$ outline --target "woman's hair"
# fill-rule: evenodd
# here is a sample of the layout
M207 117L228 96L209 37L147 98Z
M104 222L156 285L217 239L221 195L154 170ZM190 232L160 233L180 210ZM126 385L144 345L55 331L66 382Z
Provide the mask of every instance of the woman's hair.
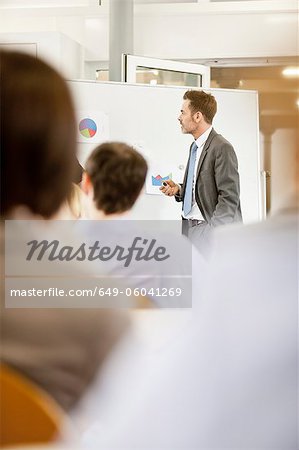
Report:
M1 192L1 215L8 215L16 206L23 205L27 207L34 213L49 218L56 212L69 193L76 165L75 153L76 149L75 116L71 96L65 81L56 71L43 61L23 53L0 51L1 101L1 143L2 163Z

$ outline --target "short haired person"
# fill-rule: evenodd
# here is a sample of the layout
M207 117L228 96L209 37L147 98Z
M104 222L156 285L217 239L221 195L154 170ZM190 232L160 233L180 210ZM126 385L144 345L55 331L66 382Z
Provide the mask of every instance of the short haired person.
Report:
M112 236L117 244L122 244L130 235L130 227L127 222L125 226L118 221L128 214L134 205L144 185L147 172L147 164L143 156L132 147L122 142L107 142L96 147L87 160L82 182L82 187L88 199L87 205L88 213L90 219L115 221L108 224L110 225L102 224L107 240L107 235ZM99 227L98 223L93 227L90 221L85 226L85 233L90 237L97 235ZM122 273L120 264L112 262L112 266L107 263L105 265L105 269L110 274ZM147 297L138 297L136 300L136 306L141 307L149 307L153 306Z
M111 218L116 215L118 216L131 210L135 203L144 185L147 172L147 164L143 156L132 147L124 143L118 142L108 142L100 145L94 150L88 159L86 165L86 170L83 176L83 188L87 194L92 194L92 199L91 206L92 210L91 215L92 218Z
M37 220L45 228L51 223L41 219L50 219L55 216L70 191L76 164L75 156L76 126L73 104L69 90L63 78L50 66L37 58L17 52L0 51L1 94L1 154L2 158L1 175L1 219L16 219ZM77 402L109 352L127 326L127 318L110 310L96 309L57 309L5 308L4 303L4 283L1 283L0 314L1 343L0 348L1 362L13 367L32 380L51 395L64 409L70 409ZM2 261L4 256L4 228L0 226L1 257ZM14 235L14 248L19 251L18 241L24 236ZM22 234L27 235L27 230L22 226ZM25 305L26 299L21 298Z
M141 154L132 147L122 142L108 142L100 145L92 152L87 161L82 183L82 188L87 195L88 213L90 218L97 221L94 225L91 221L82 223L86 237L93 238L100 234L105 234L107 243L110 238L114 245L129 246L135 238L141 239L147 238L147 243L153 238L169 250L174 245L171 233L163 234L158 226L151 224L151 232L147 231L145 226L138 224L134 221L124 220L130 218L129 214L140 194L145 182L147 171L147 163ZM165 289L168 283L175 283L169 276L174 263L177 272L184 274L186 270L181 261L176 262L176 256L172 252L172 258L164 263L151 258L146 261L137 259L131 262L125 269L122 261L112 259L99 266L101 270L107 271L108 275L125 277L127 284L133 288L146 290L147 295L138 299L137 306L146 307L155 305L161 307L180 307L184 302L181 297L163 297L158 295L161 289ZM176 287L183 287L179 275L176 279ZM182 238L182 242L175 241L176 248L186 243ZM105 222L100 224L98 220L102 220ZM182 252L179 257L183 259ZM150 298L151 302L146 298Z
M183 182L180 186L171 180L167 180L167 186L163 186L159 189L167 196L175 196L176 201L183 202L182 214L183 222L183 233L194 240L200 246L208 237L210 228L229 223L242 221L242 217L240 205L240 193L237 157L231 144L222 136L216 132L212 126L213 119L217 111L217 103L214 96L199 90L189 90L184 93L182 108L178 119L183 133L192 135L194 139L190 149L189 158Z

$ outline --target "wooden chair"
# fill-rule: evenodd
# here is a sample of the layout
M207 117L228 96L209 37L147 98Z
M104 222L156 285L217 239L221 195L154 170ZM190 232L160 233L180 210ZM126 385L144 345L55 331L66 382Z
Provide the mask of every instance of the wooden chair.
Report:
M4 446L20 444L43 443L53 442L59 438L63 423L65 419L65 415L58 405L44 392L25 377L6 365L1 364L0 369L0 446Z

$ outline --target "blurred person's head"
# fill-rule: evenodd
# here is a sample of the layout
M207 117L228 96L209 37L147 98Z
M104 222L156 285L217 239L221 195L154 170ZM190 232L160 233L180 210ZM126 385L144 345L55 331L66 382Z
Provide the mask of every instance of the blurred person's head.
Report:
M88 159L85 167L86 172L83 178L83 186L86 193L92 197L93 203L97 211L101 211L106 217L115 214L121 214L130 210L135 203L143 187L147 172L147 164L142 155L133 148L124 143L119 142L103 143L95 149Z
M52 217L62 204L70 190L76 164L75 153L75 117L71 97L65 81L56 71L43 61L23 53L0 51L1 89L1 147L2 153L1 214L6 217L19 206L25 206L32 213L47 218Z

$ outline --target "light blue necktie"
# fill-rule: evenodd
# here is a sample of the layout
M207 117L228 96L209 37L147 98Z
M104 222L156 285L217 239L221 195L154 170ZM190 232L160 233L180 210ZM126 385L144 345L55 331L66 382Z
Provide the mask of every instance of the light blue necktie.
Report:
M194 171L196 158L197 146L195 141L192 145L191 150L190 158L189 162L187 178L185 192L183 206L183 211L185 216L190 213L190 212L192 208L192 191L193 185Z

